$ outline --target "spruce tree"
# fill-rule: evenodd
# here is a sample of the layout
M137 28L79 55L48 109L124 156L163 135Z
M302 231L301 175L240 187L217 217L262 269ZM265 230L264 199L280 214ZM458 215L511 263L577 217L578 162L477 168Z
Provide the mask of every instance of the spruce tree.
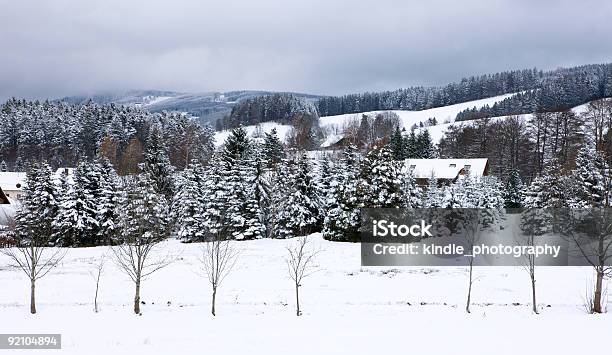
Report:
M596 151L594 147L588 144L579 149L576 159L576 169L571 173L576 184L574 187L577 189L572 200L573 207L580 208L595 208L609 206L610 176L610 171L605 159L601 153Z
M394 160L402 160L406 159L406 145L403 137L400 130L399 126L396 127L393 134L392 134L388 145Z
M315 231L319 225L321 216L320 209L321 204L319 194L311 172L311 167L305 152L301 152L296 161L293 161L290 168L289 189L285 199L281 203L279 214L277 218L278 236L283 238L304 235Z
M349 145L345 150L341 159L335 171L336 181L334 185L334 189L329 202L330 208L325 218L323 232L323 237L328 240L339 241L349 241L356 242L360 240L359 228L361 223L361 218L360 209L364 204L357 198L359 169L360 162L359 155L355 146Z
M58 193L52 178L51 168L45 163L33 163L27 173L21 201L22 205L15 217L16 228L15 231L18 239L25 243L34 243L38 246L45 246L53 243L53 222L58 213Z
M169 201L174 193L174 181L173 176L175 168L171 165L161 128L157 125L152 125L150 131L144 153L144 161L141 167L142 172L148 174L152 182L156 192L165 196Z
M206 228L204 222L205 203L204 199L205 185L205 181L204 170L197 160L193 160L183 172L182 172L178 181L177 192L173 200L173 217L175 220L175 226L177 230L177 237L184 241L192 242L205 240L205 234Z
M513 209L514 208L522 208L522 192L524 188L520 175L518 170L514 169L511 172L505 185L504 192L505 207Z
M111 245L117 241L119 234L119 208L121 207L122 199L121 185L118 176L111 163L106 157L101 157L96 164L99 169L100 175L100 187L99 200L97 208L98 234L99 242Z
M278 164L286 157L284 147L277 134L276 128L273 128L270 132L266 132L264 138L263 148L263 152L266 162L266 167L270 169L275 169Z

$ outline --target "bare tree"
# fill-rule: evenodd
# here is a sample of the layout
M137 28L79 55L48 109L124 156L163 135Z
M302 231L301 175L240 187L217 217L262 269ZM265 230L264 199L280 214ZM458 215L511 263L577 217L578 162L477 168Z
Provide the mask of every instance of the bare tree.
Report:
M139 240L134 240L111 248L115 258L116 263L121 270L133 281L135 286L134 305L134 314L140 314L140 295L142 282L157 271L167 266L173 262L176 258L169 255L161 256L154 256L150 254L162 240L144 238Z
M573 210L566 210L565 220L567 224L561 229L562 233L570 238L575 243L579 255L583 257L587 264L592 266L596 275L596 279L592 301L591 313L602 313L603 285L604 279L612 276L612 239L612 208L591 208L593 209Z
M96 284L94 300L94 312L97 313L99 312L98 301L98 295L101 276L102 276L106 260L106 256L104 253L100 258L96 260L91 262L93 269L90 273L94 280Z
M286 247L288 255L286 260L289 276L294 283L296 300L296 315L299 316L302 314L300 308L299 289L302 285L302 280L317 270L315 263L315 258L319 251L309 247L309 240L307 236L303 237L298 237L298 240L292 245Z
M35 295L36 285L36 281L45 276L60 263L67 253L67 249L63 249L54 247L48 247L44 244L38 243L35 237L26 245L19 243L17 247L0 250L2 253L10 258L16 267L23 271L27 276L30 282L31 287L30 300L30 310L31 314L36 314L36 299Z
M205 244L202 248L200 259L204 273L211 285L212 289L211 312L213 316L216 316L216 299L217 291L223 281L233 269L239 257L239 252L234 246L234 241L222 237L220 233L215 233Z
M472 290L474 282L478 280L473 278L473 269L475 257L474 252L474 246L480 242L482 228L485 226L489 226L492 222L491 217L487 215L488 210L475 208L462 208L454 211L455 215L451 214L450 213L451 221L455 218L459 218L457 220L450 223L458 222L461 224L459 229L465 239L468 260L468 287L466 303L466 312L471 313L470 307L471 303Z
M135 182L127 182L126 193L127 191L126 202L122 210L121 219L123 243L111 248L116 263L122 272L128 275L135 285L134 308L134 313L140 314L140 294L142 282L154 273L172 263L177 258L169 254L163 255L155 255L154 251L160 242L164 241L168 234L168 217L167 202L163 196L155 192L152 181L143 173Z
M541 223L546 219L541 216L545 214L539 209L527 209L521 216L521 225L522 233L519 233L515 228L513 231L515 241L519 242L522 245L531 246L535 246L536 242L536 234L543 234ZM536 267L536 257L532 254L525 254L523 257L523 261L522 268L526 271L530 278L532 298L532 310L534 314L539 314L537 307L536 296L536 281L535 277Z

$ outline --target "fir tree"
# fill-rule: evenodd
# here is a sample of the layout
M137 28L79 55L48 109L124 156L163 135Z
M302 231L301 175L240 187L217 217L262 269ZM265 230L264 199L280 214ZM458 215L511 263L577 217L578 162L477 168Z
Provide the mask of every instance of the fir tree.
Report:
M174 193L174 179L173 181L174 168L171 164L168 155L167 150L161 128L155 124L150 131L144 153L144 162L141 166L141 170L150 177L156 192L163 195L168 199L171 199Z
M406 145L403 137L400 130L399 126L396 126L393 134L392 134L388 145L394 160L402 160L406 159Z
M290 183L288 193L282 202L277 220L278 236L284 238L308 234L316 230L320 222L320 198L310 170L310 164L304 151L297 157L297 161L292 162L290 169Z
M111 246L119 238L119 210L122 200L121 186L117 175L110 161L106 158L100 158L96 164L100 172L100 186L99 199L97 209L98 233L99 241Z
M21 241L25 243L34 243L40 246L48 245L53 242L53 222L57 215L58 211L58 202L57 189L53 182L51 169L47 163L33 163L27 173L21 201L22 205L15 217L16 228L15 230L16 234Z
M595 150L596 149L588 144L580 149L576 158L576 168L572 173L576 189L572 203L573 207L581 208L585 208L589 207L594 208L609 206L610 176L610 170L603 155Z
M423 207L428 208L438 208L442 207L443 190L438 187L438 181L436 177L432 174L432 176L428 179L428 183L427 188L425 193Z
M344 152L335 172L336 180L334 185L334 189L329 202L330 208L325 218L323 232L323 237L328 240L339 241L349 241L356 242L360 240L359 228L361 223L361 218L360 209L364 204L357 198L359 169L359 157L355 146L349 145Z
M276 128L273 128L270 132L266 132L264 138L263 152L266 162L267 168L274 169L285 157L285 153L283 145L278 137Z
M519 170L513 169L505 185L504 193L505 207L511 209L518 208L522 208L522 192L524 188L520 175Z
M249 153L251 142L247 135L246 131L241 125L240 127L233 129L230 134L227 138L224 144L222 154L224 159L232 164L235 162L246 158Z
M190 242L204 240L206 228L204 222L204 212L205 204L204 200L205 182L204 170L200 164L194 159L181 174L178 185L177 193L174 197L173 204L173 216L176 220L177 236L179 239Z

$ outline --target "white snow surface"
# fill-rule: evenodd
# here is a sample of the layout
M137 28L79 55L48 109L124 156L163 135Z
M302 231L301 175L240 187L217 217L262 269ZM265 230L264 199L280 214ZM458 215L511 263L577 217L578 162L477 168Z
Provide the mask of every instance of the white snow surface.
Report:
M283 142L285 142L289 133L293 128L291 125L284 125L274 122L265 122L257 125L243 126L251 138L262 139L264 132L265 133L269 133L272 129L276 128L279 139ZM232 130L223 130L215 133L215 144L217 147L223 145L225 141L230 134ZM262 137L257 137L260 132Z
M509 97L516 95L516 93L502 95L473 101L471 101L452 105L417 111L400 110L372 111L368 112L320 117L320 123L322 127L329 127L340 128L344 125L353 120L359 121L364 114L374 116L378 113L385 112L395 112L399 117L401 125L408 130L415 124L421 123L425 124L429 118L435 118L439 124L454 122L456 115L465 109L480 108L487 105L491 106L495 103L503 100Z
M452 179L456 178L462 169L469 165L470 175L477 177L483 175L487 164L488 159L484 158L478 159L408 159L404 161L403 167L406 171L410 171L415 178L429 178L433 175L436 179Z
M132 314L133 285L109 259L100 284L101 313L93 313L94 280L88 272L94 269L89 263L104 253L109 254L108 247L70 249L63 262L37 284L38 314L29 315L29 283L22 272L10 266L8 258L0 253L0 333L62 333L62 350L52 353L87 355L130 354L385 354L396 353L441 354L559 354L604 353L612 323L611 314L587 315L583 306L586 290L591 288L593 275L588 267L541 267L536 270L540 315L530 314L530 279L524 269L511 267L475 267L472 314L465 313L465 297L468 279L467 269L462 267L360 267L360 244L326 242L316 233L311 236L312 244L321 251L316 260L320 270L304 280L300 289L303 317L295 317L293 286L286 273L285 248L291 240L259 240L236 243L241 252L240 262L219 289L216 318L209 315L211 287L199 273L200 244L182 244L174 240L162 243L157 251L160 256L170 253L180 256L176 262L150 277L142 286L142 316ZM40 354L49 352L20 350L17 354Z
M26 172L0 172L0 188L6 191L21 190L21 188L25 183L26 176ZM18 184L20 187L17 187Z

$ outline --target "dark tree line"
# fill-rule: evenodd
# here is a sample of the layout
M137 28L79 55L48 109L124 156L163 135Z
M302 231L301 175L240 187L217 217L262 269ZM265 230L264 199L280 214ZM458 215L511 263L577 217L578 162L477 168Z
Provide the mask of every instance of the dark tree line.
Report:
M465 110L457 115L456 120L460 121L491 117L542 112L552 112L563 111L588 102L612 96L612 63L602 65L589 65L566 69L560 69L552 72L544 77L537 89L517 94L491 106L486 106L479 109L474 108Z
M238 103L233 107L230 115L216 121L216 129L220 130L236 128L241 125L252 125L264 122L272 121L283 124L294 124L295 119L307 119L313 121L318 120L319 115L315 104L303 98L290 94L280 93L252 98L244 100Z
M542 79L546 74L535 69L524 69L526 70L511 71L466 78L457 83L452 83L442 87L414 87L392 91L378 92L369 92L361 94L354 94L335 97L323 97L318 102L318 110L321 116L325 116L369 111L398 109L407 110L420 110L448 105L490 97L509 93L529 90L537 88Z
M444 87L416 87L385 92L348 95L337 97L325 97L319 100L319 112L323 116L378 110L402 109L407 110L419 110L465 102L504 94L521 92L521 94L506 99L496 104L479 109L468 109L458 115L456 120L466 120L489 117L539 112L561 111L590 101L612 96L612 64L598 64L559 69L544 72L533 69L505 72L489 75L467 78L458 83L451 83Z

